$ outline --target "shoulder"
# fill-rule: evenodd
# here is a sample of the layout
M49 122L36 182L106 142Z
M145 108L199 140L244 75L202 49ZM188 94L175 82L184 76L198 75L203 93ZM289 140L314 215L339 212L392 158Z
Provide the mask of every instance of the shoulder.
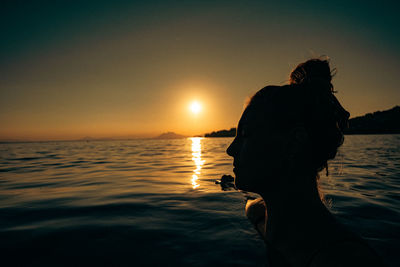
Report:
M266 208L264 200L262 198L258 198L256 199L247 201L245 209L245 213L249 220L254 224L255 224L262 219L266 218L265 217L265 214Z
M261 198L257 198L259 199L249 200L247 201L245 209L245 213L248 218L262 237L265 238L265 232L266 212L266 208L264 200Z
M337 242L322 249L316 253L310 262L310 267L316 267L320 266L333 267L340 266L344 267L363 266L367 267L371 266L381 267L379 266L384 266L380 258L373 249L368 246L365 241L359 240L349 240L347 241Z

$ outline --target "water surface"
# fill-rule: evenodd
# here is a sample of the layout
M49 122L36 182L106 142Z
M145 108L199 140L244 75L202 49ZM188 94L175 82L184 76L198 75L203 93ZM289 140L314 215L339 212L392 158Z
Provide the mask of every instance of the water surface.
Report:
M244 215L245 198L243 193L236 191L224 191L214 182L223 174L232 174L232 159L224 153L232 138L189 138L188 139L162 140L100 141L18 143L0 144L0 249L4 253L3 260L32 266L55 265L145 266L176 265L199 266L265 266L265 246ZM322 188L330 204L331 209L343 223L362 236L382 255L392 267L399 264L396 254L399 247L400 191L400 135L358 136L348 136L336 160L331 163L331 177L322 177Z

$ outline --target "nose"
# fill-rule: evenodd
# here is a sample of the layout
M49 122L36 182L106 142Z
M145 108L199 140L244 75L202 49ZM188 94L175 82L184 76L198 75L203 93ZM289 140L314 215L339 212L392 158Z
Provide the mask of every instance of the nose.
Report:
M229 146L226 151L226 152L229 156L234 157L235 149L236 137Z

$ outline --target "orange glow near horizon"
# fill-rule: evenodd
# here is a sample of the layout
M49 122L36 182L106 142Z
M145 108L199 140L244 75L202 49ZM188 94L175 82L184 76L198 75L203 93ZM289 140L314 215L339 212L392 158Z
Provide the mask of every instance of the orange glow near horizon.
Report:
M365 12L343 12L342 8L332 2L329 18L312 15L329 10L323 5L299 5L287 16L287 5L278 1L273 4L263 0L254 5L246 5L240 2L230 3L229 8L217 1L194 6L165 1L155 4L150 1L125 1L111 5L106 1L97 1L95 5L77 5L73 8L59 8L63 5L24 5L12 4L4 6L4 19L9 30L4 33L4 45L0 46L0 70L0 141L75 140L85 138L152 138L168 131L187 136L195 136L236 126L243 110L244 101L266 85L284 85L291 71L299 64L308 59L325 55L331 57L331 67L339 70L333 81L339 102L354 117L377 111L390 109L400 103L397 74L399 53L396 26L397 16L367 16L379 7L381 15L390 10L387 5L353 5L352 9L362 7ZM371 31L357 31L369 27L365 25L372 25ZM69 20L79 14L74 23ZM283 23L273 23L267 17ZM26 23L32 23L33 27L26 27Z

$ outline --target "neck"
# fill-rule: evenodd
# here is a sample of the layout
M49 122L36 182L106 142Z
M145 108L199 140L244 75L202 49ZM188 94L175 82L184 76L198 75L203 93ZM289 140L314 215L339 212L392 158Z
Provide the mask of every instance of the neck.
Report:
M286 186L280 187L283 189L278 192L264 192L260 194L263 198L266 204L266 226L265 224L266 241L277 249L285 256L290 259L296 259L296 255L304 255L317 244L312 240L319 240L318 235L323 233L327 224L333 220L332 216L325 206L321 201L315 177L303 174L295 177L281 177L282 181L288 181Z

